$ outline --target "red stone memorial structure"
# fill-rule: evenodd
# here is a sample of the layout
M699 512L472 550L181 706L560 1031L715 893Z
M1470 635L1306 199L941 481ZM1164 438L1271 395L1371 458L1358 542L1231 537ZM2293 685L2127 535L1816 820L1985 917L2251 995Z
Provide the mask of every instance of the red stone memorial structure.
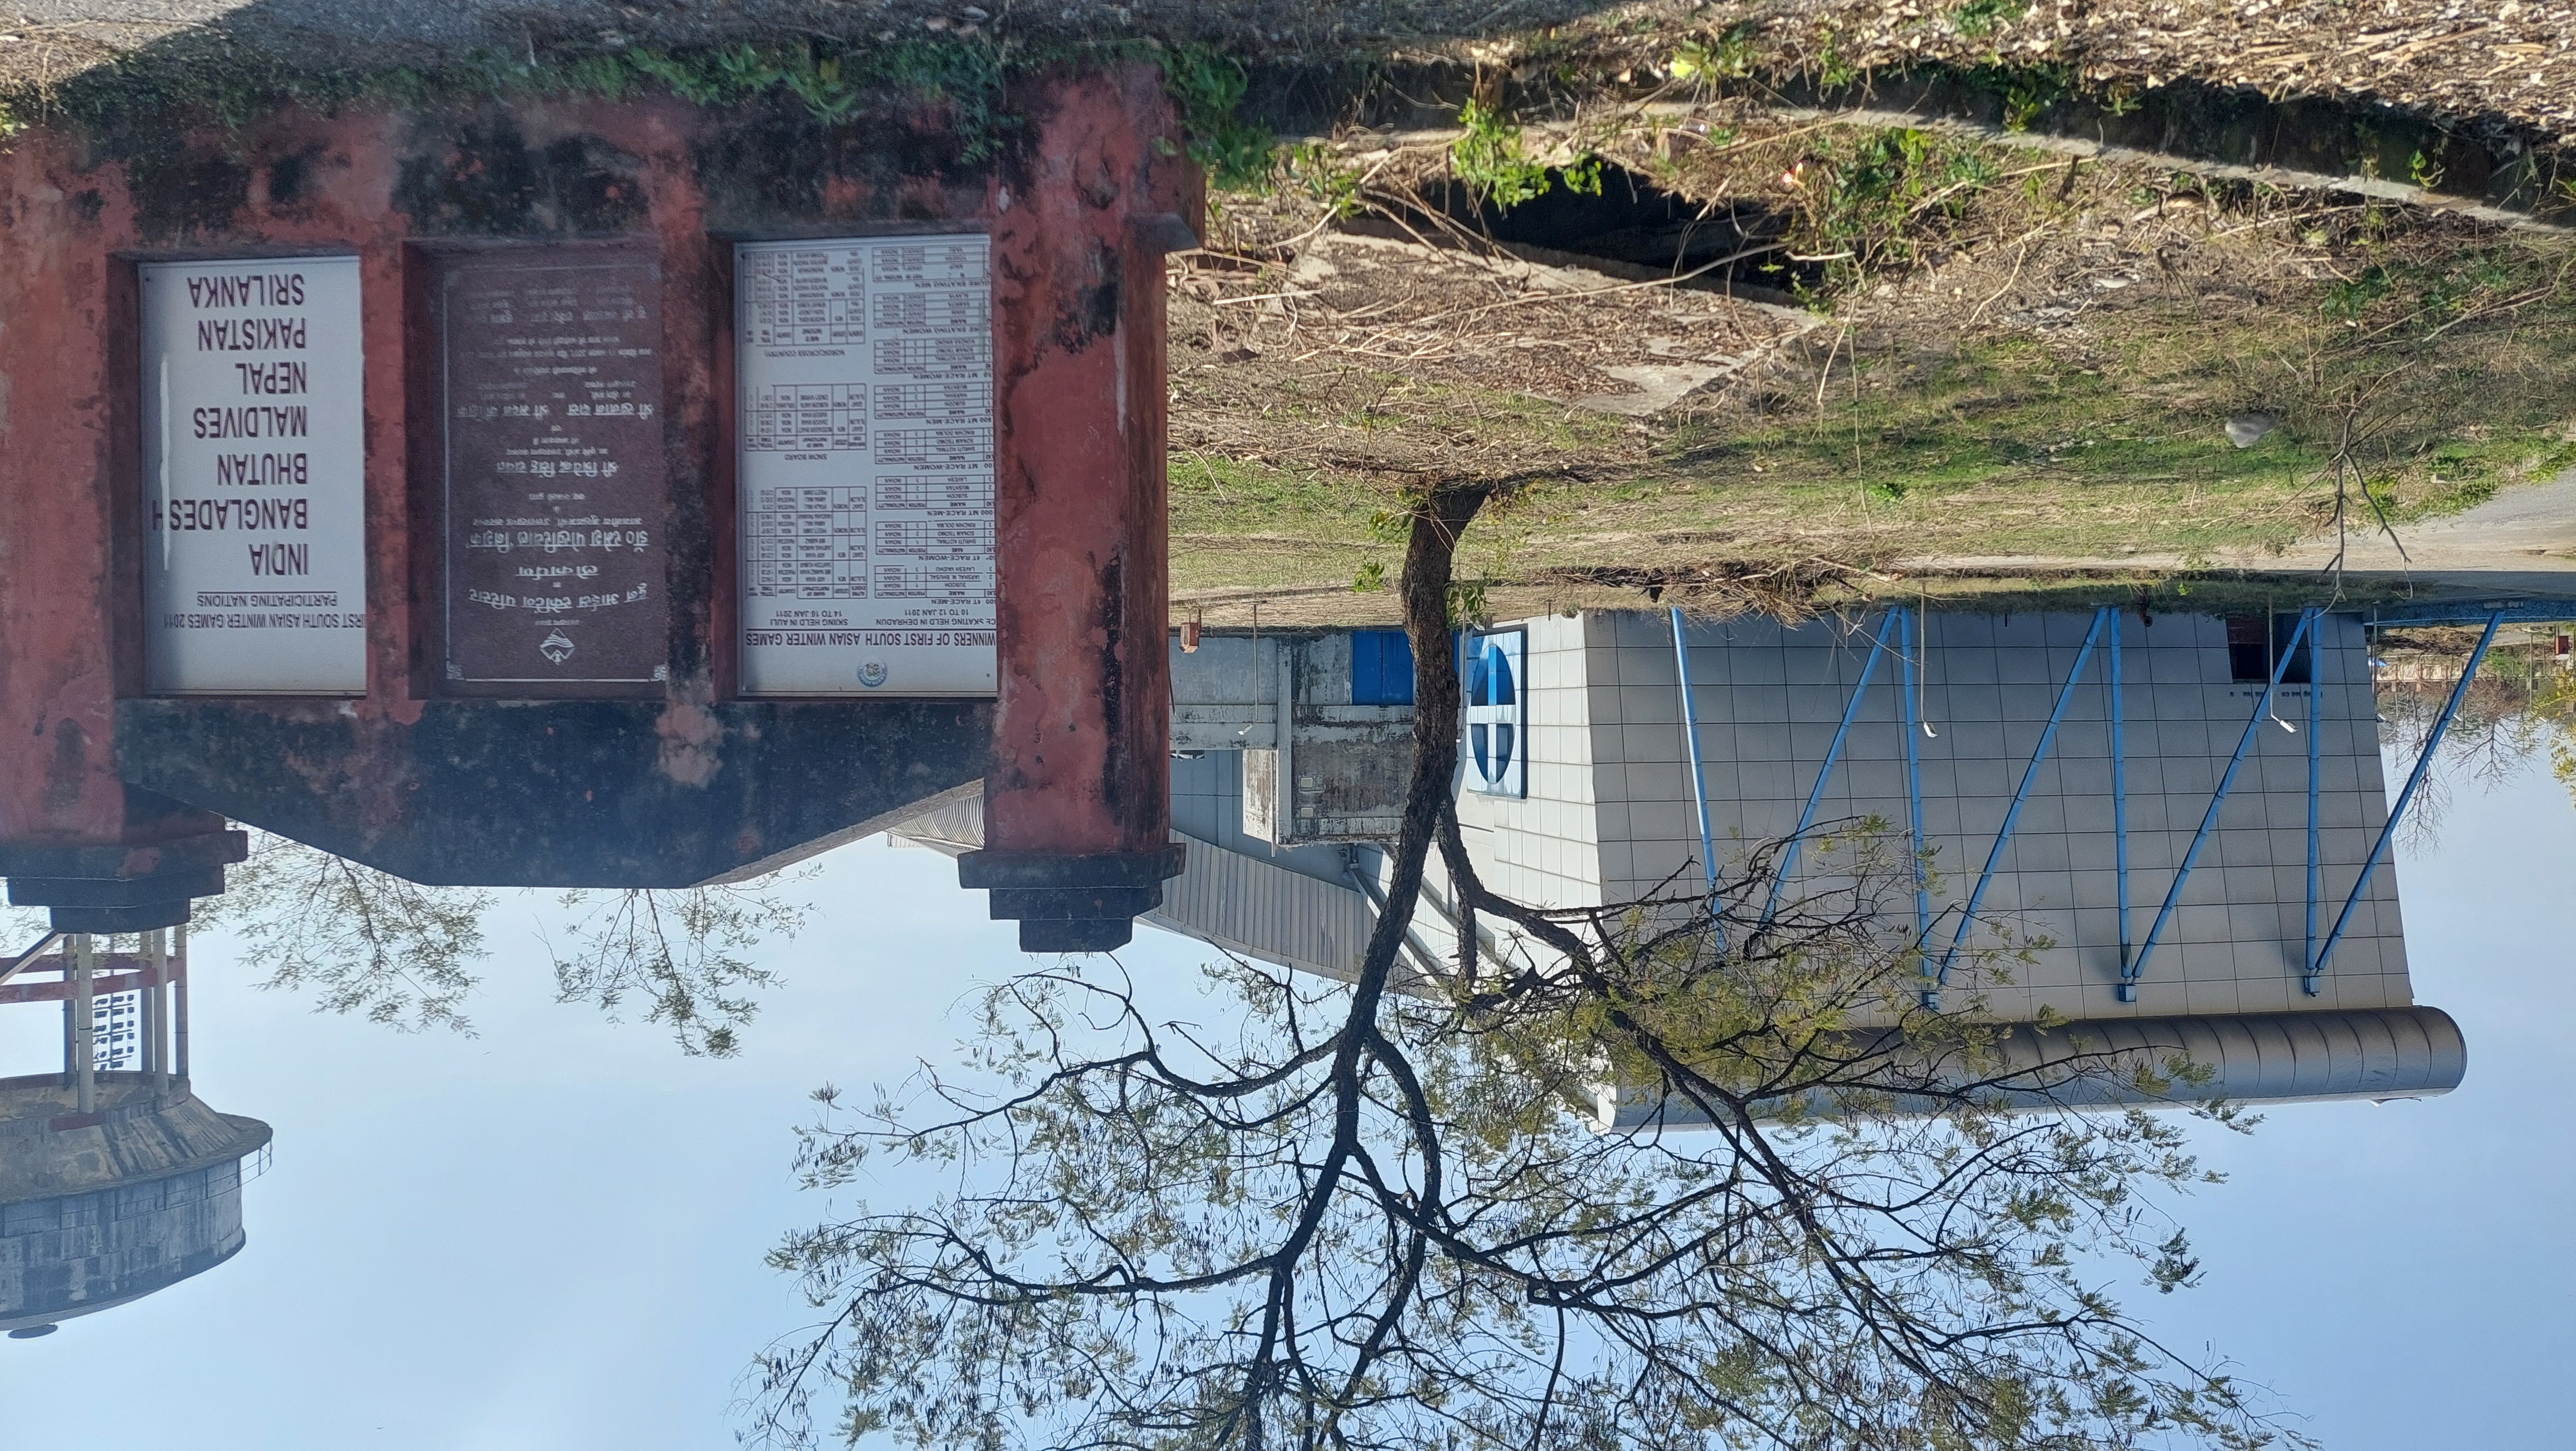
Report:
M51 908L59 931L124 933L178 924L245 851L241 822L429 884L673 887L749 877L982 785L989 845L960 864L1033 951L1114 947L1180 864L1168 825L1163 254L1195 244L1201 186L1154 71L1020 75L988 148L955 135L937 103L896 98L827 124L781 93L726 109L665 98L491 97L407 109L283 107L226 128L28 129L0 153L0 863L14 902Z

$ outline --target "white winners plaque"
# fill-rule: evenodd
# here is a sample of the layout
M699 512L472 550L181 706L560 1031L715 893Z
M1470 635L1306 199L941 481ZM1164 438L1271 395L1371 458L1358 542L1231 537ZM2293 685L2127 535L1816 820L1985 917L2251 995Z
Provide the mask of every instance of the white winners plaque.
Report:
M147 689L157 693L360 695L366 691L366 583L360 265L351 256L151 264L140 265L142 454Z
M981 235L939 235L742 244L736 248L742 691L754 695L991 695L995 693L994 438L989 240Z

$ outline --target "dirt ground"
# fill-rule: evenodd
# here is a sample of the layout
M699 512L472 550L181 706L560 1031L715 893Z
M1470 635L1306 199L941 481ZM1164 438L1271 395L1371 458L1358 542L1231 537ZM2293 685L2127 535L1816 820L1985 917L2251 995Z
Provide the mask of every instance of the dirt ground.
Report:
M1425 199L1461 172L1446 140L1356 135L1285 161L1269 185L1221 194L1207 250L1178 260L1172 277L1175 591L1183 612L1382 613L1408 493L1437 478L1483 478L1506 488L1461 559L1493 601L1547 607L1670 596L1699 608L1798 608L1871 591L2098 588L2103 569L2188 577L2275 561L2287 570L2335 519L2439 517L2576 463L2576 305L2568 242L2402 206L2211 179L2155 161L2076 161L2004 142L1891 131L1700 97L1691 66L1863 77L1925 61L2077 77L2109 91L2185 78L2294 96L2376 97L2485 132L2522 126L2576 141L2576 7L2435 0L1666 0L1612 7L1580 0L1046 0L670 0L432 0L396 7L299 0L0 0L0 87L61 80L154 45L203 41L202 55L417 64L478 50L551 57L639 45L828 37L856 47L924 34L1009 49L1070 36L1216 43L1247 63L1452 62L1479 75L1555 74L1578 93L1570 127L1488 135L1531 167L1607 164L1610 180L1760 223L1761 255L1696 280L1485 238ZM2259 415L2273 426L2251 449L2228 442L2229 422Z
M2381 510L2411 526L2576 464L2576 298L2565 244L2451 216L2336 197L2213 184L2144 163L2078 163L2003 146L1917 139L1895 164L1886 132L1785 120L1738 107L1593 139L1625 173L1709 208L1742 204L1775 217L1788 256L1832 256L1799 309L1637 279L1633 269L1538 265L1531 247L1493 247L1418 203L1451 162L1436 142L1399 153L1368 136L1290 169L1267 195L1224 197L1208 252L1179 262L1174 291L1175 585L1184 606L1358 611L1397 558L1384 515L1428 476L1505 481L1516 506L1471 535L1465 561L1496 589L1670 591L1703 605L1911 587L1964 561L2003 574L2124 567L2171 573L2308 566L2301 547L2344 512L2357 533ZM2258 412L2276 425L2252 449L2229 442L2229 420Z
M813 34L863 41L936 30L1025 41L1151 37L1218 44L1256 64L1268 57L1304 62L1435 57L1509 66L1539 48L1661 69L1684 43L1742 32L1757 39L1766 69L1833 66L1868 73L1931 59L1962 64L2069 65L2095 81L2151 85L2180 76L2292 94L2372 98L2471 124L2487 121L2526 126L2576 145L2576 7L2558 0L2053 0L1653 0L1639 5L1580 0L779 0L411 0L392 6L329 0L18 0L0 7L0 87L65 77L170 38L218 28L250 47L309 55L318 42L341 63L415 62L476 47L614 48L640 42L692 44Z
M1681 28L1719 34L1740 25L1755 27L1769 53L1806 55L1866 71L1893 70L1928 59L1968 65L2069 63L2091 80L2153 85L2181 77L2256 88L2268 94L2360 97L2469 122L2487 118L2531 126L2576 145L2576 5L2521 0L2159 0L1738 0L1734 3L1681 3L1625 8L1589 22L1607 33L1650 14L1653 27L1630 44L1641 65L1662 61L1651 48Z

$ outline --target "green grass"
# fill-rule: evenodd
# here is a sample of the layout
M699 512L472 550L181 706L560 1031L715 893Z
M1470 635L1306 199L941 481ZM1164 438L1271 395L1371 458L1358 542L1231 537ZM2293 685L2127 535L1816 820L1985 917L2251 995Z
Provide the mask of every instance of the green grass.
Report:
M2002 24L2019 18L2029 9L2029 0L1969 0L1949 12L1949 20L1960 35L1973 38L1986 35Z
M171 128L132 128L133 116L208 118L228 127L243 126L282 106L299 105L327 112L352 105L410 109L496 97L668 95L707 109L738 107L782 91L827 127L854 123L873 101L938 105L966 163L988 161L1022 122L1004 103L1010 73L1064 64L1150 63L1162 70L1193 156L1220 187L1255 185L1271 170L1275 138L1239 113L1249 79L1240 62L1206 45L1165 46L1132 40L1002 45L994 39L959 36L844 37L808 32L793 39L594 50L574 42L472 49L423 66L345 63L328 49L286 56L235 45L218 33L190 33L52 83L37 84L14 72L0 87L0 140L38 121L97 135Z
M1284 368L1211 390L1181 354L1174 373L1179 407L1225 413L1237 428L1268 440L1272 447L1177 448L1168 462L1175 587L1183 590L1352 582L1373 562L1390 581L1401 564L1405 494L1442 477L1531 478L1537 497L1563 493L1542 481L1571 474L1594 479L1626 478L1625 469L1652 467L1647 441L1625 421L1499 390L1349 368ZM1468 534L1469 547L1491 549L1516 537L1525 514L1500 509Z
M1363 482L1197 454L1176 454L1170 462L1170 526L1173 537L1173 588L1182 589L1270 587L1358 577L1372 561L1391 579L1401 562L1402 546L1372 536L1370 523L1397 501L1391 491Z
M2236 450L2207 414L2139 406L2132 384L2063 368L2034 343L2003 341L1973 346L1916 377L1763 426L1674 439L1668 468L1698 487L1742 495L1753 481L1778 493L1787 510L1813 520L1841 516L1866 529L1902 528L1920 542L1914 552L1974 554L2106 554L2130 550L2185 553L2231 545L2288 543L2302 527L2290 502L2329 459L2323 446L2278 433L2251 450Z
M1186 455L1175 457L1170 466L1172 528L1178 532L1230 535L1292 534L1345 543L1368 542L1367 520L1390 503L1386 492L1363 483L1337 480L1321 474L1215 457Z
M1818 410L1813 395L1772 397L1768 419L1721 412L1638 436L1627 423L1525 398L1380 378L1280 390L1266 411L1292 430L1366 449L1409 442L1436 459L1444 429L1460 439L1459 471L1500 477L1490 459L1518 460L1527 483L1516 508L1479 522L1462 551L1462 570L1507 584L1608 567L1660 568L1723 560L1821 558L1878 568L1902 559L1981 556L2104 559L2149 555L2199 563L2231 551L2275 552L2319 531L2331 517L2330 465L2350 397L2366 395L2353 462L2400 524L2453 512L2576 464L2576 305L2529 310L2481 335L2467 328L2437 337L2390 375L2385 349L2353 350L2354 325L2318 302L2233 324L2145 307L2097 330L2113 354L2080 368L2032 338L1984 336L1934 359L1863 355L1858 398L1841 363ZM1391 578L1401 554L1369 528L1401 496L1401 477L1356 475L1327 463L1258 464L1179 455L1172 466L1178 588L1346 582L1375 564ZM2222 431L2228 413L2257 402L2283 411L2288 425L2250 449L2236 449ZM2295 389L2263 375L2302 350L2308 381ZM2388 289L2377 305L2432 313L2413 286Z

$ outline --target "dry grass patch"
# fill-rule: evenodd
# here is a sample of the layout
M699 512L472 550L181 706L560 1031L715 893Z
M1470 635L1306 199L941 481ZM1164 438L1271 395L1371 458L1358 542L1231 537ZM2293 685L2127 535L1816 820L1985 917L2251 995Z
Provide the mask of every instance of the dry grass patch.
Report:
M1457 211L1458 158L1439 147L1392 148L1368 138L1290 159L1267 194L1225 198L1209 255L1183 261L1174 286L1176 581L1185 591L1368 583L1396 558L1388 525L1407 491L1435 478L1506 480L1516 506L1477 526L1461 564L1496 587L1634 573L1676 581L1757 573L1851 581L1962 557L2200 558L2280 550L2331 525L2339 505L2356 526L2443 514L2576 462L2576 293L2568 245L2438 214L2194 178L2135 165L2036 163L2008 147L1733 112L1675 126L1604 130L1578 154L1524 158L1553 187L1636 177L1696 206L1736 251L1777 243L1734 276L1806 294L1804 316L1707 291L1540 264L1564 259L1478 233L1496 214ZM2233 446L2224 425L2252 413L2280 425L2252 449ZM1679 397L1657 409L1636 406L1679 379Z

